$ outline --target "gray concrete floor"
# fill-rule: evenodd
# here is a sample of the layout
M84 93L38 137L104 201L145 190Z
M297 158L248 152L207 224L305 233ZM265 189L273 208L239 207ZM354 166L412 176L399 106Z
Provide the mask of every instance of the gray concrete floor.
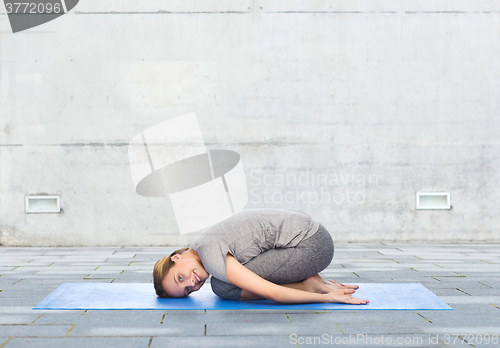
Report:
M0 348L21 347L163 347L182 344L187 347L307 347L315 346L418 347L448 346L453 347L500 347L500 245L485 244L337 244L334 261L323 273L327 277L347 283L365 283L418 282L424 285L452 307L454 311L386 311L382 310L366 311L322 311L301 310L229 311L32 311L34 306L64 282L151 282L151 272L155 261L175 249L170 247L48 248L0 248Z

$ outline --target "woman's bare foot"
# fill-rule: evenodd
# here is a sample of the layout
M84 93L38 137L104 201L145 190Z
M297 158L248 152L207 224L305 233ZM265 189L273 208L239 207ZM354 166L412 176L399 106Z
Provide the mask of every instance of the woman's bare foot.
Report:
M347 295L348 294L354 293L358 286L356 285L347 285L335 282L332 280L324 279L321 275L317 274L302 281L294 283L284 284L279 284L282 286L293 288L305 291L319 293L323 294L330 293L338 293L338 296L345 293L341 291L347 291Z
M335 292L338 290L340 295L340 290L344 291L345 290L349 291L349 293L354 293L354 289L340 288L335 289L329 285L324 283L318 275L314 275L302 281L303 289L303 290L311 292L321 293L323 294ZM343 291L342 294L344 293Z
M327 286L332 289L354 289L354 290L359 288L359 286L357 285L344 284L336 282L333 280L324 278L319 274L315 275L315 277L316 277Z

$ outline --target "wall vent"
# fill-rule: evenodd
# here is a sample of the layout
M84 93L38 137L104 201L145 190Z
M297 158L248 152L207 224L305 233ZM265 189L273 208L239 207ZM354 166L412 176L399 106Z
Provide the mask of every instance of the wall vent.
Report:
M41 196L25 196L26 213L60 213L61 209L60 208L60 195L43 195Z
M416 197L416 209L451 209L451 200L449 192L417 192Z

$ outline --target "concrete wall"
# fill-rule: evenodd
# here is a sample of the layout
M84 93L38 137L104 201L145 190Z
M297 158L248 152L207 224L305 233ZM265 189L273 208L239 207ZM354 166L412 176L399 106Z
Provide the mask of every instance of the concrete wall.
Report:
M500 100L500 1L449 0L285 1L234 0L220 1L172 1L82 0L72 12L44 25L12 35L6 15L0 15L0 239L1 245L176 245L188 243L195 235L180 236L169 199L137 196L132 183L127 154L127 143L142 130L174 117L195 111L209 149L229 149L239 152L248 178L249 202L246 207L280 207L307 211L324 223L338 241L480 241L499 240L500 172L499 120ZM60 194L63 214L25 214L24 196L37 193ZM415 209L415 193L419 191L450 191L453 209L436 211Z

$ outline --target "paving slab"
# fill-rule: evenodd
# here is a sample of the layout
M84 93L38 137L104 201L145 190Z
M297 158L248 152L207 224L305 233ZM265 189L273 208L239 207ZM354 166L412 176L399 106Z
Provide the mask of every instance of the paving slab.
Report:
M104 326L84 325L76 325L74 329L69 333L68 337L80 337L84 336L95 337L136 337L145 336L149 337L174 336L203 336L205 331L205 325L197 322L192 323L192 320L183 323L183 325L169 326L164 325L162 326Z
M65 337L63 338L31 338L27 339L21 338L13 338L3 347L8 348L39 347L62 348L77 348L100 347L114 348L131 347L144 348L148 347L149 342L152 338L148 337L81 337L76 338L70 337Z
M5 336L10 337L62 337L68 334L73 327L73 325L33 325L29 324L25 325L19 324L4 324L0 326L0 338Z
M147 326L155 326L161 324L164 315L159 311L135 311L132 313L121 313L121 311L84 311L81 313L67 313L61 314L60 311L53 311L40 314L35 323L40 325L57 324L70 324L107 327L108 326L127 326L125 327L136 326L140 327Z
M0 325L18 324L22 324L27 325L34 323L38 318L40 315L36 313L22 314L9 314L1 312L3 313L0 316Z
M208 320L206 329L207 335L213 335L220 336L230 332L234 335L258 335L260 334L268 336L274 335L278 335L284 331L286 332L292 330L292 325L286 315L287 314L267 313L263 314L243 313L237 313L227 314L223 311L219 311L216 313L211 313L205 318Z
M266 348L297 347L297 345L292 344L293 340L287 335L280 336L252 335L245 336L245 335L232 336L228 335L220 336L208 336L184 337L180 336L168 337L154 337L151 343L151 348L178 347L216 348L225 347L259 347Z

